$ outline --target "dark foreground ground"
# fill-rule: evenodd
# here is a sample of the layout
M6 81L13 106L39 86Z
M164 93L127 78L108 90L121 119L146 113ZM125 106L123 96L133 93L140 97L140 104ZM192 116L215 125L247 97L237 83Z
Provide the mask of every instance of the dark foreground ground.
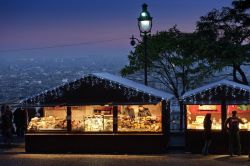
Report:
M123 155L91 154L31 154L25 153L24 144L24 138L14 137L13 143L11 147L7 147L3 144L1 135L0 138L0 166L75 166L83 166L87 165L94 166L149 166L211 166L233 166L235 165L250 166L250 161L248 161L248 156L240 156L230 157L227 155L217 155L201 156L203 155L185 153L182 151L170 151L169 153L161 155Z
M151 165L156 166L233 166L235 165L250 166L250 162L247 156L234 157L230 157L226 155L215 155L205 156L194 154L176 153L172 153L161 155L106 155L99 154L95 155L91 154L29 154L25 153L23 147L17 147L13 148L0 148L0 166L58 166L75 166L83 166L87 165L96 166L149 166Z

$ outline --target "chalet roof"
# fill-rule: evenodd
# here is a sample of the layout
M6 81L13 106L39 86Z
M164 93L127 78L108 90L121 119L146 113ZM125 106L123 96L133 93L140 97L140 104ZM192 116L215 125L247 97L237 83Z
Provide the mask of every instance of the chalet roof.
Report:
M142 92L153 95L157 97L161 97L162 99L166 99L168 100L174 97L172 94L156 89L133 81L123 77L115 75L108 73L94 73L91 75L93 75L102 79L105 79L116 82L124 86L135 89L136 90L142 91Z
M224 85L227 86L238 89L240 89L250 92L250 86L245 85L241 84L231 81L224 79L213 83L211 83L206 85L189 91L185 93L182 97L183 99L190 96L195 95L195 94L203 92L213 88L217 88L216 87Z
M79 79L45 91L33 96L20 101L20 104L38 105L64 105L87 104L98 104L112 103L116 104L121 103L125 104L126 103L154 103L158 102L162 100L170 100L173 96L172 94L146 86L128 79L115 75L107 73L95 73L91 74L88 74Z

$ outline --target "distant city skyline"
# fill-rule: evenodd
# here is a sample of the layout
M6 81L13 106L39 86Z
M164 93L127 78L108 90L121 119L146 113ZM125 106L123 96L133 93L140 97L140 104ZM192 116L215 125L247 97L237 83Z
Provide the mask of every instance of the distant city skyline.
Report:
M152 34L168 29L176 24L181 31L190 32L194 31L196 22L200 16L205 15L214 8L219 9L224 6L231 6L231 0L159 0L155 1L151 0L128 0L124 1L112 0L24 0L0 0L0 99L0 103L18 100L62 84L65 80L71 81L82 76L83 74L95 72L107 72L115 74L119 74L122 67L128 63L127 55L133 48L130 44L130 38L132 34L139 37L139 32L137 24L137 18L141 10L141 6L144 2L148 4L148 9L153 18L153 23ZM56 47L48 49L21 50L40 47L48 47L58 45L69 45L76 43L84 43L69 47ZM14 49L21 49L17 51L4 52L1 50L12 50Z
M141 6L144 2L149 5L148 9L153 18L153 24L152 33L159 31L166 30L176 24L179 29L183 31L190 32L195 30L195 24L199 17L207 13L214 8L220 8L224 6L231 6L231 0L176 0L175 1L165 0L152 1L148 0L129 0L125 1L109 0L104 1L100 0L45 0L41 1L35 0L10 0L6 1L0 1L0 17L1 21L0 32L0 50L29 48L65 44L84 42L90 42L90 44L81 45L72 47L16 52L0 52L0 58L4 58L5 55L38 55L42 56L47 55L69 56L74 55L101 55L108 56L109 54L126 57L132 48L129 44L129 37L133 34L137 37L139 34L137 24L137 18L141 10ZM99 43L95 41L106 41L104 40L117 39L113 41Z

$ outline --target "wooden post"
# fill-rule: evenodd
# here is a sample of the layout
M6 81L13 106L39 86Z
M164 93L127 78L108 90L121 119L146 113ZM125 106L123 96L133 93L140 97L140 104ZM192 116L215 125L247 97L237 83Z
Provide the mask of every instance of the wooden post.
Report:
M161 112L162 114L162 124L163 140L161 141L164 141L164 145L165 147L163 148L167 148L168 143L169 143L170 127L170 105L169 100L167 103L166 100L162 100L161 104L162 104Z
M221 103L221 114L222 126L222 130L223 132L227 130L226 129L224 125L225 122L227 117L227 106L225 100L222 100Z
M170 112L170 108L171 110L170 105L170 101L171 100L167 101L166 116L167 114L166 119L167 117L167 132L169 135L170 131L170 117L171 119L170 115L171 117Z
M113 106L113 132L116 133L117 133L118 127L118 106Z
M180 126L179 130L182 131L183 131L183 114L184 116L183 110L184 112L183 107L183 102L181 101L179 102L180 106L179 105L180 109Z
M43 107L38 110L38 111L40 115L40 117L44 117L44 107Z
M170 108L169 110L170 104L166 103L166 102L164 99L162 102L162 130L164 135L166 136L170 131Z
M182 108L184 112L184 132L188 131L187 130L187 105L182 103Z
M69 105L67 108L67 114L66 118L67 122L67 132L71 132L72 127L71 124L71 108Z
M187 146L188 144L187 140L189 139L187 139L188 135L187 124L188 123L187 120L187 105L183 103L182 102L182 107L184 111L184 120L185 126L184 126L185 140L185 150L187 150Z

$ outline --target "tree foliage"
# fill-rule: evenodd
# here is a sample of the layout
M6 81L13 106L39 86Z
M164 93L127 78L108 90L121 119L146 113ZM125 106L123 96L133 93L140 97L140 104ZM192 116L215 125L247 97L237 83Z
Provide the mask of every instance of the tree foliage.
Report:
M244 10L250 9L250 1L248 0L235 0L232 2L232 6L233 5L235 9Z
M181 95L188 90L195 87L206 78L212 74L212 70L210 70L207 62L196 55L196 47L198 47L199 43L197 39L197 35L194 33L186 33L180 32L175 26L167 31L160 32L152 36L148 41L148 57L150 76L167 87L175 96L179 100ZM144 65L143 56L144 44L142 43L136 46L134 53L133 51L129 56L129 64L122 69L121 73L124 75L132 74L139 71L143 69Z
M205 16L202 16L197 23L197 31L200 37L202 46L199 49L200 55L207 59L211 66L216 70L220 70L227 66L232 67L233 71L233 77L234 81L245 84L248 84L248 81L244 72L242 68L243 65L248 65L250 61L250 54L249 50L250 38L250 30L247 24L250 15L243 10L235 8L224 7L220 10L215 9L210 12ZM238 78L237 72L239 74L241 78Z

